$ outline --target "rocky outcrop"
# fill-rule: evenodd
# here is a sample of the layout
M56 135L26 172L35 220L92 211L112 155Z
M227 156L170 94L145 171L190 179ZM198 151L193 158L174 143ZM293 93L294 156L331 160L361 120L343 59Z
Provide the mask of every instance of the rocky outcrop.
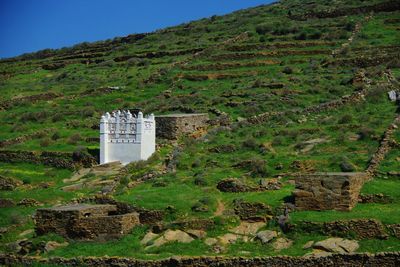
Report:
M314 249L317 249L322 250L327 252L340 253L350 253L356 251L359 247L358 243L357 241L339 238L329 238L327 239L322 241L316 242L313 246Z
M329 210L331 209L345 211L351 210L357 203L360 190L366 178L365 173L315 173L313 174L306 174L300 175L295 178L296 188L293 194L295 198L296 207L300 210Z
M175 257L162 260L154 261L137 260L132 258L110 257L94 257L62 258L57 257L47 258L41 258L29 256L23 257L10 254L0 254L0 264L8 266L13 265L24 265L43 264L73 266L78 266L82 265L95 267L100 266L132 266L157 267L178 266L176 267L190 266L194 267L207 266L233 267L236 266L248 267L267 266L284 266L288 267L303 266L321 266L325 267L346 266L358 267L367 266L395 267L400 265L400 252L386 252L374 254L365 253L349 254L335 254L318 257L294 257L284 256L266 257L248 258L238 257L234 258L220 257Z

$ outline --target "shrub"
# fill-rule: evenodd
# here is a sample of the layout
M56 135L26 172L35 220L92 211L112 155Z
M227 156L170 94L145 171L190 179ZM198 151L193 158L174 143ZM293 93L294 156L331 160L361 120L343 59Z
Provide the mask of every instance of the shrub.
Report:
M364 127L360 129L358 133L359 135L359 139L362 140L366 140L371 138L374 132L374 130L371 130L373 129L366 127Z
M258 144L256 140L252 137L251 137L247 139L242 143L242 146L245 148L252 149L256 149L258 148Z
M201 163L201 160L197 158L198 159L194 159L196 160L192 163L192 168L195 168L200 167Z
M51 137L51 139L55 141L59 139L60 137L61 139L61 136L59 132L55 132Z
M269 24L261 24L257 25L255 29L256 31L259 35L263 35L269 32L273 29L273 25Z
M23 184L31 184L31 179L26 177L22 179Z
M346 172L354 172L356 169L354 165L350 162L348 158L344 157L343 156L342 160L339 165L341 170L341 171Z
M353 118L351 114L346 114L342 116L338 121L339 124L347 124L352 122L353 120Z
M92 106L88 107L87 107L82 110L81 113L82 116L87 118L88 117L92 117L94 115L95 111L94 107Z
M291 67L287 66L281 71L285 74L292 74L293 73L293 69Z
M51 140L49 138L45 138L40 141L40 146L43 147L47 147L51 144Z
M77 143L78 142L82 140L82 138L80 134L81 133L76 133L72 135L71 135L68 140L68 142L67 140L68 144L72 144L72 145Z
M272 143L273 146L281 146L283 144L284 140L285 139L281 136L277 136L273 138Z
M200 186L204 186L208 185L207 181L204 177L200 176L202 177L196 177L194 180L194 184Z
M52 122L55 122L62 121L64 118L63 114L59 113L57 113L53 115L52 118Z

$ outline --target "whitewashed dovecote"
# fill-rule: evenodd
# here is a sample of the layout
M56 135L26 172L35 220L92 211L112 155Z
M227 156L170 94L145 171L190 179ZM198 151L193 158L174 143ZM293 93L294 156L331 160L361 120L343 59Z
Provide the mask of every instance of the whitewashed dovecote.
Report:
M110 162L119 161L123 164L143 160L147 160L155 151L155 119L153 114L144 117L142 112L138 112L138 115L133 115L128 111L118 111L107 113L101 117L100 126L100 164L104 164Z

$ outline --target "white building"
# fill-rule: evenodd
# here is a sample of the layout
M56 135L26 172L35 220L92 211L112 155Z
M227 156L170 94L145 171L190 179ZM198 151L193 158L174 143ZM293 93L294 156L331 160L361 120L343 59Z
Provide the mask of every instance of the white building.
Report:
M153 114L143 118L143 113L139 112L137 116L132 114L128 111L118 111L111 113L107 113L101 117L100 126L100 164L116 161L120 161L124 165L134 161L147 160L155 151L155 119Z

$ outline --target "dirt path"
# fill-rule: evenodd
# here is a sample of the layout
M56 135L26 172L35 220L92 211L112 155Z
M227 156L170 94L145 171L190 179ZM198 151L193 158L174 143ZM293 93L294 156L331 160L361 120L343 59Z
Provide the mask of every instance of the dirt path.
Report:
M217 201L217 208L215 212L214 211L214 216L221 216L225 210L225 207L223 203L219 198Z

